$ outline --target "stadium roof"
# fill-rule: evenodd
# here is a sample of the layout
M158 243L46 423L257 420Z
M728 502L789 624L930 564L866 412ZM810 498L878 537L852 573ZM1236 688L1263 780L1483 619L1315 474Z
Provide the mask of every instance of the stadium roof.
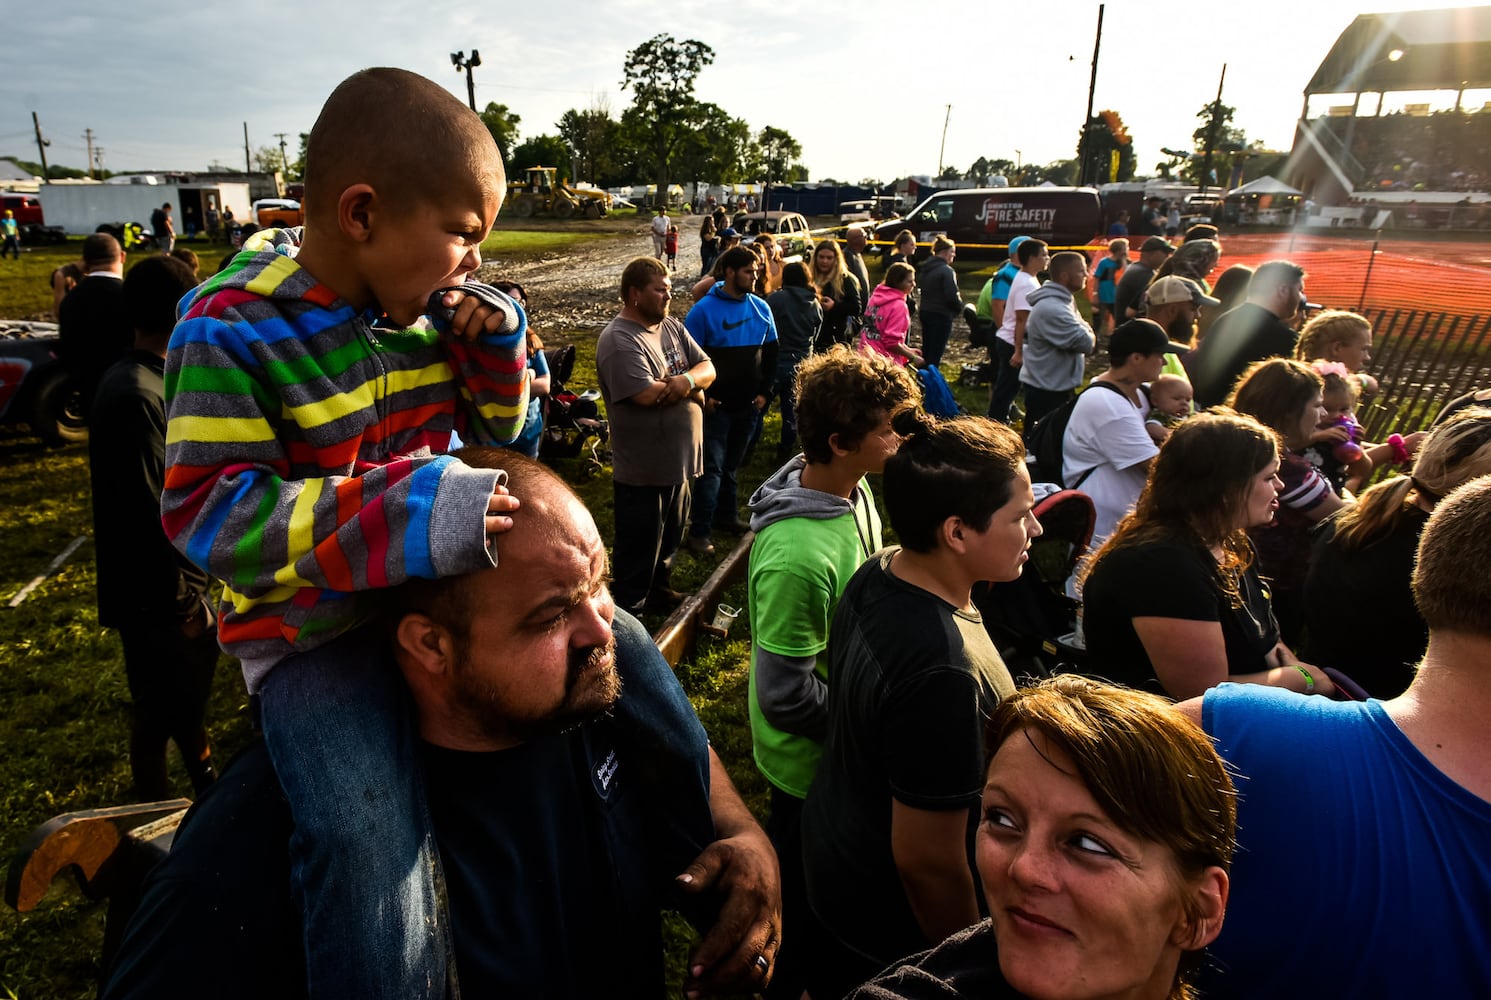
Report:
M1491 6L1359 15L1340 36L1305 88L1305 95L1482 88L1491 87ZM1389 58L1393 50L1402 50L1399 60Z

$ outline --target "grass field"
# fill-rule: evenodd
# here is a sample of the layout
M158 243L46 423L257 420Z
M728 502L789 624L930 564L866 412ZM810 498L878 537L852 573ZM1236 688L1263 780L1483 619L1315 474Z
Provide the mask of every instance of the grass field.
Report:
M0 318L15 319L54 320L50 276L57 267L80 260L83 240L80 236L52 246L25 247L19 261L11 259L0 260ZM608 233L596 230L521 230L508 228L504 220L504 228L496 230L482 244L483 257L521 257L559 250L606 237ZM202 240L178 240L177 246L193 250L199 256L199 274L204 278L216 273L228 249L224 244L209 244ZM126 254L126 270L155 251L146 249Z

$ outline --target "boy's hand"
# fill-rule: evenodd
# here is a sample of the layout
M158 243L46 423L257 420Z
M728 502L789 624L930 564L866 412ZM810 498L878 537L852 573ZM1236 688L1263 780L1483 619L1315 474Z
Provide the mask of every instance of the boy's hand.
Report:
M488 499L487 512L485 518L485 532L490 535L504 532L511 529L513 522L512 518L506 515L520 508L520 501L509 493L505 486L499 484L494 487L492 496Z
M454 335L473 342L482 336L499 332L507 320L505 311L474 296L457 291L448 291L441 297L440 304L453 311L449 324Z

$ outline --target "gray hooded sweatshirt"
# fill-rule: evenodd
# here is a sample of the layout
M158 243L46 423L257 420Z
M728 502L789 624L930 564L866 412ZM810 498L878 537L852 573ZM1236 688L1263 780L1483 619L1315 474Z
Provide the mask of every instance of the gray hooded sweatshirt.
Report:
M1095 333L1077 312L1071 291L1054 281L1049 281L1029 295L1030 313L1026 321L1023 363L1019 377L1021 382L1047 391L1065 391L1077 388L1082 382L1085 356L1095 349Z
M853 512L853 529L858 537L857 563L881 547L881 523L869 490L862 482L851 499L801 486L801 476L807 462L801 454L784 465L754 492L749 502L751 529L759 535L772 525L791 518L829 521ZM753 658L753 684L757 702L766 722L774 729L820 741L827 732L826 684L817 671L818 656L791 657L779 655L757 646ZM761 561L772 557L768 539L757 538ZM759 568L758 551L752 550L752 570ZM811 572L814 567L802 566L802 570Z

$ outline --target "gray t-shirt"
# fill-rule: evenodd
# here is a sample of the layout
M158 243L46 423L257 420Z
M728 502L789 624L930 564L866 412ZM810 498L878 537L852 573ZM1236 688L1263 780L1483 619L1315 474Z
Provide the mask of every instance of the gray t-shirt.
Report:
M605 327L597 340L596 369L610 424L614 480L636 486L675 486L703 473L702 433L702 409L693 395L686 402L665 406L642 407L629 400L658 379L682 374L708 358L678 319L667 317L653 329L618 316Z

